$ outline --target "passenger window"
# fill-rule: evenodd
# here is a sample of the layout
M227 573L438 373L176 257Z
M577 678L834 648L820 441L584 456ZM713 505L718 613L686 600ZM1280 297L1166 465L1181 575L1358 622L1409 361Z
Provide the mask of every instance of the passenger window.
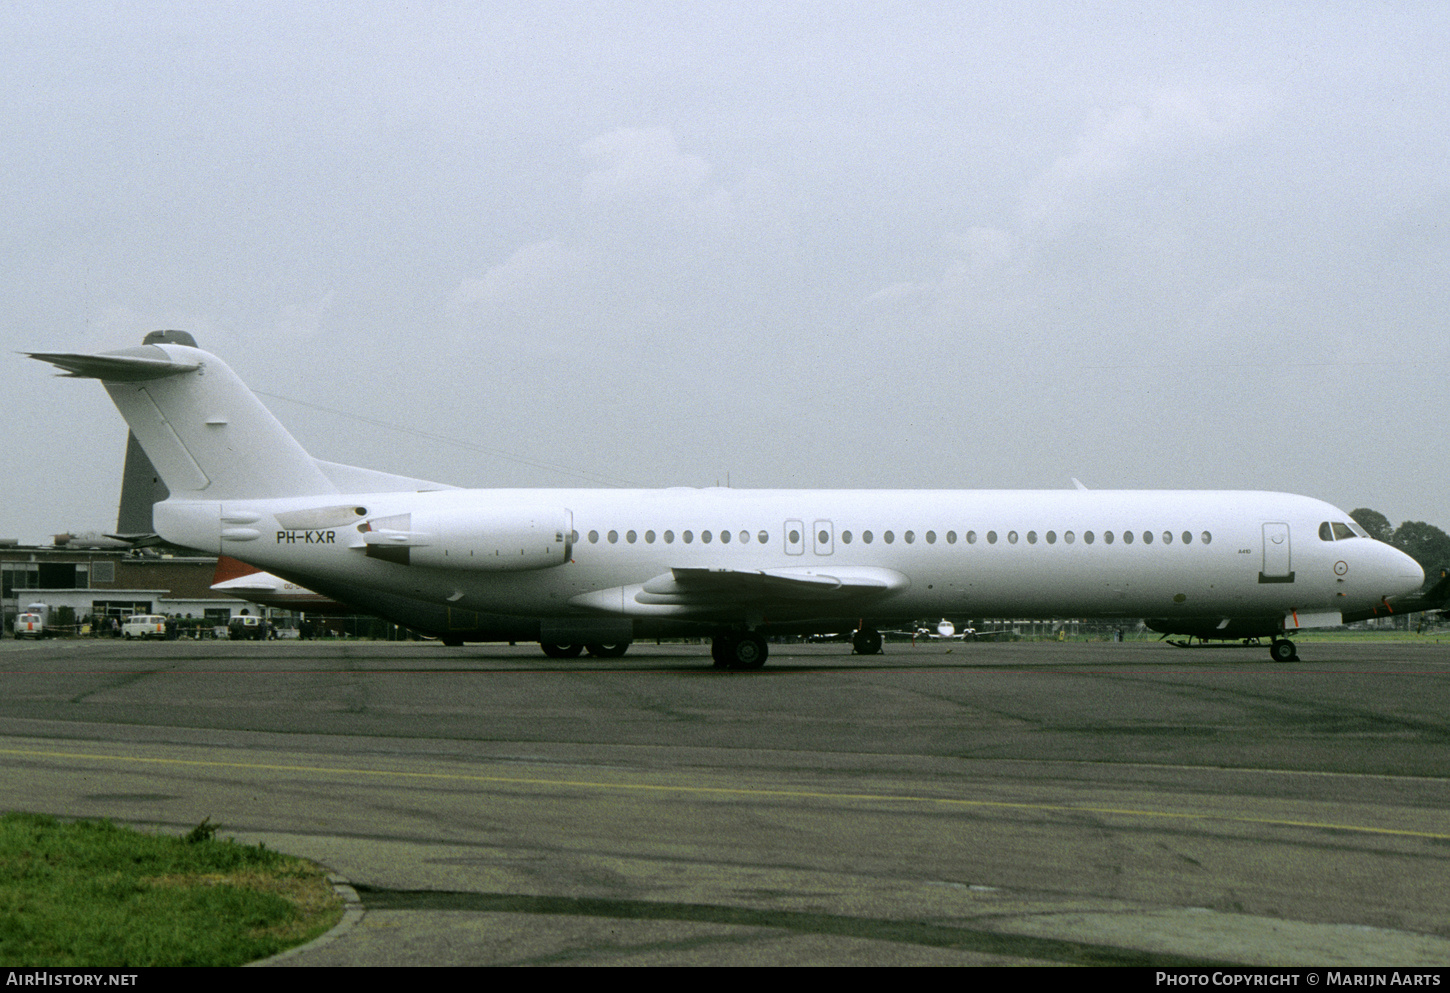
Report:
M788 542L792 547L800 543L801 539L800 533L796 530L791 530L788 535Z
M987 534L987 539L989 544L995 544L998 539L998 534L994 531L989 531Z
M937 539L936 533L929 530L925 536L928 544L934 544Z
M890 530L883 533L883 539L885 543L890 544L894 542L894 533Z
M1181 536L1182 543L1187 544L1191 544L1192 540L1191 532L1187 531L1184 531Z
M599 537L597 530L591 530L588 535L588 539L591 544L597 544Z
M1093 531L1088 531L1084 533L1084 542L1089 545L1094 543L1095 537Z
M1173 537L1171 531L1165 531L1162 536L1163 542L1165 544L1171 544Z
M1201 535L1201 539L1202 543L1206 545L1212 542L1211 535L1209 531L1204 531Z
M1050 530L1046 533L1045 537L1048 544L1055 544L1057 539L1055 531Z
M728 531L722 531L720 535L720 539L722 543L729 543L731 539L731 533Z
M712 531L706 530L701 533L701 539L702 543L710 543L712 540Z
M608 542L612 544L617 543L618 539L618 533L614 530L608 531L607 538Z
M1029 544L1037 544L1038 536L1035 530L1030 530L1027 534L1027 540Z
M626 534L626 541L631 544L636 543L637 535L634 530L629 530Z
M1143 534L1143 540L1145 544L1150 544L1154 541L1152 532L1145 531Z
M869 544L873 542L873 533L869 530L867 530L862 533L862 539L864 543Z
M682 539L684 543L688 544L693 542L693 533L689 530L687 530L682 533Z
M768 532L763 530L758 533L758 542L763 545L768 544Z
M666 530L663 535L665 543L672 544L675 536L673 530Z
M904 533L904 539L906 543L910 544L914 542L914 531L909 530Z
M841 533L841 539L844 544L850 544L853 536L849 530L846 530Z
M1132 531L1125 531L1122 536L1122 539L1125 544L1130 544L1134 541Z
M975 544L977 540L977 533L973 530L969 530L966 535L967 544ZM995 542L995 536L992 536L991 541Z
M646 543L653 544L655 541L656 536L654 530L647 530L645 533L645 539Z
M744 544L748 544L750 539L748 531L742 530L739 534L739 538L740 542Z
M1016 544L1018 540L1018 534L1014 530L1008 532L1007 539L1010 544Z
M1114 541L1114 536L1113 532L1109 531L1104 533L1104 540L1105 544L1111 545Z
M957 540L957 535L955 531L949 530L946 535L946 540L948 544L955 544Z

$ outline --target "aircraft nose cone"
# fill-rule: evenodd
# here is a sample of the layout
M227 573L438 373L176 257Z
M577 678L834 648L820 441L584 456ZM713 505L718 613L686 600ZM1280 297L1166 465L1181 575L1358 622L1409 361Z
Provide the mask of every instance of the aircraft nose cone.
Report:
M1400 584L1397 593L1409 593L1420 589L1424 582L1425 576L1423 569L1415 559L1397 549L1389 549L1393 556L1391 575L1396 583Z

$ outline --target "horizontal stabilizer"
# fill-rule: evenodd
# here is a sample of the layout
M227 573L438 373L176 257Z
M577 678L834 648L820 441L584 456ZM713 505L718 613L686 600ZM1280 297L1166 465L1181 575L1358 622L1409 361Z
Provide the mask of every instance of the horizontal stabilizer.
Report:
M130 349L107 353L90 354L82 353L25 353L31 358L50 363L63 370L63 375L72 378L92 378L110 382L141 382L193 371L200 368L200 362L178 361L168 356L158 357L159 350L142 345L142 349Z
M337 494L337 486L225 363L203 350L180 343L174 331L162 339L148 334L149 344L98 354L28 352L32 358L51 363L72 378L99 378L131 429L173 502L200 499L225 500ZM202 549L213 547L214 534L167 538Z

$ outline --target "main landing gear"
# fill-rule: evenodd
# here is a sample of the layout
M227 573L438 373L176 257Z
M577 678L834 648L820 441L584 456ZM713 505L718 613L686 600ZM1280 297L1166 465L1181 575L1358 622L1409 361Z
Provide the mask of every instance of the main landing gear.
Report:
M541 643L541 648L548 657L556 659L567 659L576 658L586 650L589 656L595 658L616 658L624 656L632 643L626 641L615 643L564 644Z
M853 652L859 655L873 655L882 654L882 648L883 640L881 635L875 628L863 628L856 631L852 636Z
M761 668L765 664L768 654L768 646L763 637L753 632L721 632L712 639L711 653L716 668L736 670L753 670Z

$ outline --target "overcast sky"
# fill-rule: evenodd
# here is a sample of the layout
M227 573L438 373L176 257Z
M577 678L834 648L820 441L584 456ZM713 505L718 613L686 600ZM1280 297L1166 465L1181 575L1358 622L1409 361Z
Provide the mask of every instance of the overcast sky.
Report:
M1450 528L1444 433L1450 242L1450 7L1442 3L365 3L109 3L0 5L0 277L4 290L0 536L38 542L55 532L114 529L126 427L97 383L61 379L15 350L103 350L135 345L154 328L183 328L233 366L315 456L469 486L1034 487L1278 489Z

